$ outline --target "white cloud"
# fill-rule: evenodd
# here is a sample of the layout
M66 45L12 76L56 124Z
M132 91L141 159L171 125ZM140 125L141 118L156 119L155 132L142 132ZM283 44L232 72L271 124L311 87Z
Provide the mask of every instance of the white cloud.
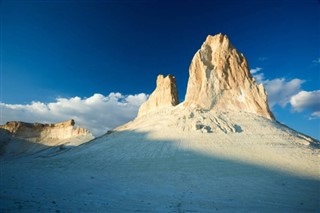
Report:
M250 69L250 73L253 74L254 74L262 70L263 69L259 67L255 67L257 68Z
M262 83L267 91L269 104L271 108L277 105L284 107L288 104L290 104L292 109L296 112L300 112L305 110L311 112L310 119L320 118L320 90L313 91L307 92L309 91L302 91L301 87L305 80L300 79L296 78L291 80L284 79L286 78L265 79L264 73L260 72L263 68L258 67L251 70L250 71L255 79L257 83ZM320 64L320 57L319 62Z
M306 110L311 111L311 118L320 117L320 90L316 90L314 91L309 91L311 92L305 91L301 91L295 95L291 97L290 102L294 111L300 112Z
M318 64L320 64L320 58L319 58L315 60L313 60L313 63Z
M288 80L284 78L277 78L269 80L270 79L265 79L264 73L260 72L262 69L261 67L257 67L255 68L250 70L257 83L262 83L267 91L270 108L276 105L277 104L281 106L281 107L285 107L290 101L290 98L301 90L301 86L305 81L301 79L297 79Z
M277 79L268 80L264 80L263 83L265 87L268 94L270 107L272 107L277 104L278 104L282 107L284 107L289 103L292 96L296 94L301 90L301 85L306 81L299 79L286 80L285 78L275 78Z
M57 98L55 102L50 103L34 102L30 104L10 104L0 103L2 113L1 118L1 123L4 123L8 121L16 120L30 122L52 123L67 120L73 118L79 126L89 129L95 136L101 135L107 131L132 119L136 116L139 106L146 101L148 95L142 93L134 95L123 95L120 93L111 93L107 96L100 94L94 94L93 96L86 98L75 97L71 98Z

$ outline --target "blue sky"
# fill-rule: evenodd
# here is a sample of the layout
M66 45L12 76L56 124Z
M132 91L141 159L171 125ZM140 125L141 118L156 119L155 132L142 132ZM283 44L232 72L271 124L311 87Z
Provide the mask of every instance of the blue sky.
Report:
M266 87L271 99L272 110L278 120L295 129L319 139L320 95L320 3L316 0L250 0L238 1L234 0L218 1L210 0L158 1L154 0L120 1L111 0L101 1L33 0L29 1L9 0L2 0L0 4L1 8L1 96L2 108L1 123L14 119L26 120L32 122L36 119L49 122L74 116L82 125L85 121L93 123L88 127L94 129L103 122L109 123L103 131L134 117L137 108L154 89L156 76L160 74L171 74L176 75L180 99L184 99L187 83L189 65L194 54L198 50L208 34L214 35L221 32L227 34L234 46L245 55L254 74ZM111 107L110 103L121 106L122 111L112 116L100 118L91 114L95 112L99 114L111 113L118 107ZM95 111L88 110L94 101L100 102L99 108L92 107Z

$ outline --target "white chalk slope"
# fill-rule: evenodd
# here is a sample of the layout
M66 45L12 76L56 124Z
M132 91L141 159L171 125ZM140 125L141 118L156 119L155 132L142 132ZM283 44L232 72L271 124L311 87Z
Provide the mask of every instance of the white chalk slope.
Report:
M239 115L225 114L216 115L199 111L195 113L185 110L182 114L179 106L175 109L163 109L154 114L139 118L125 126L120 127L117 131L59 155L48 157L45 152L33 157L1 162L2 171L0 187L1 195L0 207L2 212L25 212L53 212L57 211L68 212L232 212L319 212L319 150L309 144L309 139L273 121L245 113ZM211 125L212 133L207 133L207 124Z

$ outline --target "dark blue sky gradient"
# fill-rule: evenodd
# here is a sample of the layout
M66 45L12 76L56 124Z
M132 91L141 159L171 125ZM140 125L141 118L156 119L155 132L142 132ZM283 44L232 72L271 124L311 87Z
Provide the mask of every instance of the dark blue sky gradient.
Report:
M284 77L289 80L295 78L304 79L303 90L311 91L319 89L319 66L311 63L320 57L320 5L318 0L233 0L217 1L211 0L158 1L154 0L142 1L66 1L32 1L2 0L1 4L1 15L2 85L3 90L2 102L16 104L30 103L32 101L53 101L57 96L68 97L78 96L87 97L95 93L107 94L111 92L120 92L124 94L151 93L155 86L155 79L158 74L174 74L177 78L180 100L184 99L188 76L188 68L192 58L208 34L216 34L220 32L227 34L234 46L247 57L251 68L262 67L267 79ZM296 122L284 119L285 123L315 136L315 131L319 130L319 121L308 121L305 114L299 113L300 118L307 127L300 127ZM279 109L275 113L278 117L297 116L297 113L293 114L287 109ZM258 59L266 56L265 62Z

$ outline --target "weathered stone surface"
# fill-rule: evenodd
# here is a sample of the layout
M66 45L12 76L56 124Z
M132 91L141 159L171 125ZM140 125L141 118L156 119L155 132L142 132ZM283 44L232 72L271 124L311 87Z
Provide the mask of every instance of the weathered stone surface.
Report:
M214 36L208 35L200 50L197 51L192 60L189 70L189 78L184 105L197 107L202 109L222 112L225 111L242 111L254 113L270 119L275 119L269 108L266 93L262 84L257 85L250 73L247 62L243 54L238 52L232 45L226 35L220 34Z
M8 133L16 138L23 139L32 142L40 142L46 144L52 141L55 143L60 140L71 139L78 136L88 136L93 138L92 134L87 130L83 128L79 127L74 127L75 123L74 120L69 120L64 122L53 124L30 123L15 121L8 122L4 125L0 125L0 129L4 129L8 131Z
M156 88L147 101L141 105L140 110L139 108L138 116L141 116L161 107L174 106L178 104L179 104L178 94L175 77L171 75L169 75L165 77L163 75L159 75L157 78L156 84Z

